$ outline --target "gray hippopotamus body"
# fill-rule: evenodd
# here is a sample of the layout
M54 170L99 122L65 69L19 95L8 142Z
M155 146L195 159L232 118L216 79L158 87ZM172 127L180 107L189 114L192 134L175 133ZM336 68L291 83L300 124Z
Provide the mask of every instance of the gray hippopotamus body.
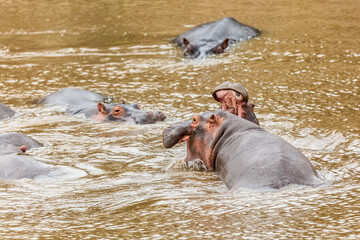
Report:
M30 156L14 153L9 153L7 154L0 155L0 179L5 180L11 180L25 178L33 179L34 178L40 176L48 175L52 171L52 166L45 163L40 162L36 160Z
M12 145L17 147L20 148L23 146L26 146L25 150L28 150L32 148L42 147L44 145L43 144L28 136L22 133L16 132L10 132L6 133L1 133L0 136L0 145Z
M0 104L0 120L2 120L8 118L9 118L15 115L15 111L14 111L5 105L1 103Z
M36 103L41 104L46 104L60 106L64 107L66 112L72 114L81 114L88 118L101 121L129 121L138 124L149 124L164 120L167 117L160 111L156 111L152 112L140 110L137 104L113 103L106 103L112 100L108 97L99 93L86 90L69 88L65 88L51 94L43 98Z
M38 161L29 156L23 154L27 149L36 148L44 145L29 136L18 132L0 133L0 179L5 180L3 179L11 180L9 179L31 178L35 178L36 176L48 174L52 168L50 166L44 163Z
M254 112L254 108L255 106L252 102L248 101L249 97L246 90L240 83L236 83L224 82L218 86L214 89L212 95L215 100L221 103L220 109L224 110L239 116L240 117L248 120L258 125L260 124Z
M318 177L314 168L308 159L292 145L280 138L268 132L259 126L222 110L218 110L213 114L209 112L199 115L195 115L192 120L180 123L167 127L163 133L163 142L165 147L169 148L179 142L187 142L187 155L185 161L191 161L197 159L202 159L208 168L213 169L219 173L220 178L229 189L246 188L273 188L277 189L292 184L307 185L316 187L326 183Z
M87 175L84 171L65 166L54 166L37 160L30 156L23 154L29 149L43 146L44 145L24 134L16 132L9 133L0 134L0 180L13 180L25 178L29 179L48 178L57 178L81 177Z
M223 53L229 45L234 43L252 38L260 34L260 30L250 26L241 23L231 17L203 24L191 29L186 32L181 34L172 40L175 44L181 47L184 51L184 56L191 58L196 58L203 57L210 54L216 54Z

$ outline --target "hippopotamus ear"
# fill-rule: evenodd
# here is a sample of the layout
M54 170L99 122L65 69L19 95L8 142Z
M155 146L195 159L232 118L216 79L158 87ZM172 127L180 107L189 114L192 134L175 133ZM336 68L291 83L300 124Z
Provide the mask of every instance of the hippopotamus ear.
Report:
M220 117L214 114L212 114L207 120L207 121L210 126L210 127L214 127L220 125L221 125L223 119Z
M99 112L102 114L106 116L107 114L106 109L103 103L101 102L99 102L97 106Z
M216 118L215 114L213 114L208 118L208 122L212 123L216 123Z
M221 44L222 49L224 50L228 47L229 43L229 39L227 37Z
M24 146L19 147L20 150L25 153L27 149L27 145L22 145Z
M184 38L183 39L183 43L185 46L186 47L190 45L190 43L188 39Z
M216 54L223 53L228 46L229 44L229 40L227 37L222 43L218 45L213 48L213 53Z

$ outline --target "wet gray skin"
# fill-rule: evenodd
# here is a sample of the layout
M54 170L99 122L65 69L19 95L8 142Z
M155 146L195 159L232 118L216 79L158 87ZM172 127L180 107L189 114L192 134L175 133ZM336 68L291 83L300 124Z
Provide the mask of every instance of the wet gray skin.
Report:
M186 32L181 34L172 40L172 42L181 47L184 51L184 56L191 58L201 58L213 54L218 54L224 52L229 45L252 38L260 34L260 30L250 26L241 23L232 17L228 17L220 20L207 23L203 24L191 29Z
M137 124L148 124L155 123L159 121L163 121L166 117L161 111L155 111L153 112L140 110L137 104L113 103L109 103L111 98L95 92L80 89L64 88L43 98L36 103L41 104L46 104L60 106L64 107L66 112L72 114L80 114L86 117L101 121L124 121L133 122Z
M248 188L256 189L263 188L273 188L277 189L292 184L306 185L316 187L326 183L318 177L314 168L310 162L302 153L289 143L278 137L268 132L259 126L222 110L218 110L213 114L208 112L201 115L194 116L193 120L175 124L166 128L163 133L163 143L166 148L170 148L179 142L186 141L188 150L187 156L185 161L192 161L196 159L201 159L209 169L213 169L219 173L219 177L229 189Z
M4 119L9 118L15 115L15 111L14 111L5 105L1 103L0 104L0 120Z
M48 175L51 171L52 166L38 161L31 157L32 156L23 155L15 153L6 154L0 155L0 179L5 180L11 180L24 178L28 178L32 179L38 176L43 175Z
M243 111L242 118L243 118L256 124L260 126L259 121L253 111L254 105L255 107L254 103L250 102L248 94L245 88L239 83L224 82L215 88L214 89L212 93L213 98L217 101L221 103L219 109L229 111L229 108L233 108L237 106L227 106L223 99L219 99L216 95L216 92L223 90L231 90L235 91L238 96L242 95L243 96L243 100L245 104L242 107Z
M36 176L48 174L51 170L51 166L47 164L40 162L29 156L21 154L25 152L28 149L44 146L42 144L28 136L24 134L16 132L12 132L10 133L6 133L0 134L0 179L5 180L11 180L23 178L35 178Z
M55 178L64 176L69 177L75 174L79 174L86 175L86 173L80 170L75 170L70 167L60 165L56 166L44 163L35 159L23 153L28 149L44 146L42 144L31 138L21 133L12 132L14 133L8 133L0 134L0 180L13 180L25 178L32 179L40 177L48 177Z
M20 147L15 146L12 144L8 144L4 143L6 144L0 144L0 155L2 155L14 153L22 153L25 152L21 150Z
M44 145L43 144L32 138L24 134L17 132L10 132L8 133L4 133L0 134L0 145L9 144L7 145L12 145L17 147L26 146L28 150L32 148L42 147Z

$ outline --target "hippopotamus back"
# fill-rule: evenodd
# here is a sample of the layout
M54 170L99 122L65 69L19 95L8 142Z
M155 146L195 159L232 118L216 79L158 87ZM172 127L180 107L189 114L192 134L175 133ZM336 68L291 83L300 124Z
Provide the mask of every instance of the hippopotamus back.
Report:
M49 174L51 171L51 165L46 164L38 161L34 159L30 156L23 155L19 155L15 153L0 155L0 179L5 179L10 180L15 179L28 178L32 179L38 176L43 175Z
M29 149L43 146L43 144L28 136L22 133L16 132L11 132L7 133L4 133L0 134L0 144L7 144L17 146L19 147L25 145L27 146L27 149Z
M262 128L253 123L237 117L231 114L218 110L216 113L227 117L221 126L218 131L222 133L218 140L214 149L215 155L215 168L219 173L220 177L229 188L240 188L244 187L251 188L260 188L264 187L279 188L292 184L308 185L316 187L324 184L324 181L318 178L316 171L310 161L297 149L292 145L281 138L268 132Z
M14 111L5 105L1 103L0 104L0 120L4 119L9 118L15 115L15 111Z
M81 89L69 88L64 88L45 97L41 99L36 103L39 104L45 104L61 106L67 107L71 107L81 105L81 103L96 102L103 102L111 100L110 98L104 95L99 93Z
M220 20L202 24L176 37L173 42L180 46L183 44L183 38L187 38L191 42L196 42L200 45L209 42L215 42L218 44L222 42L226 38L235 41L241 41L249 39L254 37L260 34L260 30L250 26L243 24L239 22L235 19L231 17L227 17Z

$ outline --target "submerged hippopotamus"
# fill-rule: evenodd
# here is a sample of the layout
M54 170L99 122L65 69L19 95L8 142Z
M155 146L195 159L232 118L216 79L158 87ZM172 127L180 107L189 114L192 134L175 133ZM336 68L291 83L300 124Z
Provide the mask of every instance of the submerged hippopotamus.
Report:
M44 145L43 144L28 136L22 133L16 132L10 132L6 133L1 133L0 136L0 145L5 145L9 146L12 145L15 147L24 149L23 150L23 152L32 148L42 147ZM7 148L2 148L5 149Z
M42 175L48 174L51 170L50 166L44 163L38 161L29 156L20 153L23 153L28 149L39 147L43 146L43 144L28 136L24 134L16 132L6 133L0 134L0 179L4 180L25 178L33 178L37 176Z
M196 58L203 57L210 54L216 54L223 53L229 45L234 43L252 38L260 34L260 30L250 26L241 23L231 17L203 24L191 29L186 32L181 34L172 40L172 42L181 47L184 51L184 56L191 58Z
M248 101L249 97L246 90L240 83L236 83L224 82L215 88L212 93L213 98L217 101L221 103L220 109L227 111L240 117L248 120L258 125L260 124L254 112L254 108L255 106L252 102Z
M42 177L47 178L80 177L86 175L84 171L65 166L55 166L41 162L30 156L23 154L29 149L44 146L41 143L24 134L15 132L7 133L0 134L0 180L12 180L26 178L33 179Z
M15 115L15 111L14 111L5 105L1 103L0 104L0 120L2 120L8 118L9 118Z
M72 114L80 114L85 115L85 117L100 121L130 121L139 124L149 124L164 120L167 117L160 111L155 111L153 112L140 110L139 106L137 104L113 103L108 103L112 99L102 94L86 90L69 88L65 88L51 94L38 101L37 104L44 104L55 105L64 107L66 112Z
M180 142L187 142L187 155L185 161L191 161L197 159L202 160L208 168L213 169L219 173L220 178L229 189L246 188L273 188L277 189L292 184L306 185L316 187L324 184L325 182L319 178L313 166L310 162L302 153L289 143L278 137L268 132L259 126L222 110L217 110L215 113L207 112L201 115L195 115L192 120L176 124L165 128L163 135L163 143L165 148L170 148Z

